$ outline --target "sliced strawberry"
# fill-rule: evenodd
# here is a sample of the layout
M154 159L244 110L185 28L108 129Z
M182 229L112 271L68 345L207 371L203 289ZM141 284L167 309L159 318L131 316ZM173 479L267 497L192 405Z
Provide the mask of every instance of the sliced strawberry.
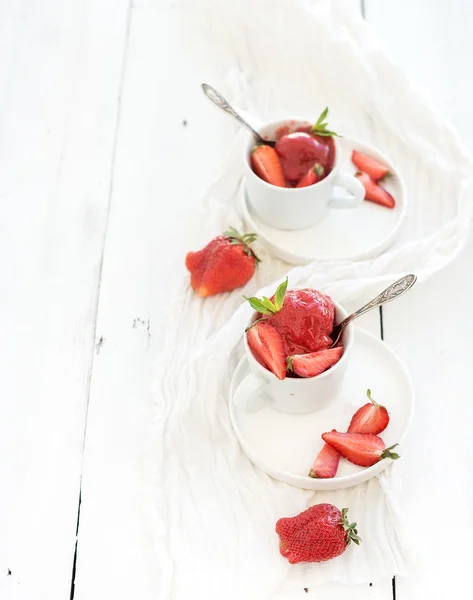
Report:
M286 183L279 156L275 149L266 145L256 146L251 155L251 165L254 172L262 179L268 183L280 187L286 187Z
M339 361L343 353L343 347L337 347L306 354L295 355L287 357L287 367L301 377L314 377L325 371Z
M315 184L323 178L325 170L319 163L315 163L309 170L306 174L299 182L296 186L297 188L306 187Z
M365 189L365 199L386 207L391 208L395 207L395 200L388 192L374 181L367 173L357 172L355 176L363 185Z
M386 176L389 172L388 167L384 165L375 159L360 152L355 149L352 153L352 161L357 168L361 171L368 174L375 182L377 182Z
M281 380L286 377L286 364L283 339L277 329L268 323L260 320L247 330L247 340L250 348L255 356L264 366L275 374L277 378Z
M382 438L372 434L344 433L334 431L322 434L322 439L340 452L340 454L354 464L365 467L372 466L380 460L387 458L394 460L399 458L399 455L390 451L398 444L396 444L386 449Z
M337 472L341 455L337 450L328 444L325 443L313 464L308 477L317 478L333 478Z
M385 430L388 425L390 419L386 408L375 402L371 395L371 391L367 389L367 395L370 401L370 402L358 409L353 416L347 432L358 433L372 434L376 435Z

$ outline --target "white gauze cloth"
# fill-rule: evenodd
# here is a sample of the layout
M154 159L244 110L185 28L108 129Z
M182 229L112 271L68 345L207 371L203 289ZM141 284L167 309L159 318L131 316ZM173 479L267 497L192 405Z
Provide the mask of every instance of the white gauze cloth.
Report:
M429 105L377 43L372 31L350 1L258 0L195 0L182 3L180 17L188 30L190 43L204 44L208 61L217 61L230 77L214 83L227 97L256 118L268 120L295 114L316 115L326 104L331 108L330 123L348 136L367 141L387 152L404 176L409 203L408 226L399 242L379 258L363 261L316 262L294 269L257 248L263 259L254 278L243 289L203 300L192 294L184 267L180 284L176 286L162 353L157 360L155 394L157 422L155 429L157 473L153 520L160 585L159 598L186 600L193 598L239 600L289 598L304 587L335 581L350 584L370 582L404 572L410 560L398 508L399 482L395 466L360 486L345 490L313 493L279 483L258 470L243 453L233 433L228 414L228 386L239 355L241 337L251 312L241 295L269 294L288 272L290 285L302 284L319 289L349 307L364 301L407 272L415 272L421 282L451 261L465 243L470 224L473 202L473 161L455 133ZM339 558L328 563L291 566L280 556L274 526L278 517L294 515L317 502L330 502L339 507L349 506L351 518L356 519L364 540L360 547L351 547ZM230 225L242 226L234 207L242 175L240 161L242 134L235 125L235 145L192 219L193 248L198 248Z

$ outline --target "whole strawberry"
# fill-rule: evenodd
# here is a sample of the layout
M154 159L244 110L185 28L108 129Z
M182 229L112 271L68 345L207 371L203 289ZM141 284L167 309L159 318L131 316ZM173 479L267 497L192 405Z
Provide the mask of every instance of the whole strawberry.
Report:
M336 506L325 503L316 505L294 517L279 519L276 524L276 531L280 538L280 553L292 564L303 562L323 562L341 555L352 541L358 545L361 540L357 534L356 523L349 523L347 517L348 509L344 508L341 512Z
M191 275L191 286L199 296L206 297L233 290L246 284L252 277L259 259L250 247L251 243L255 241L257 235L252 233L242 235L233 228L229 228L224 234L213 239L200 251L187 253L185 264Z

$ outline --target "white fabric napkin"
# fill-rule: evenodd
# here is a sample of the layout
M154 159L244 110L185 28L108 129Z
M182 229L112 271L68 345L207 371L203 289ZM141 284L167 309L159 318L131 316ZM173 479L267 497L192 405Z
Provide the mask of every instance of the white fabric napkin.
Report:
M181 280L176 287L162 352L156 366L156 422L153 431L158 449L154 501L154 529L161 586L159 598L255 599L290 598L292 592L333 580L349 584L370 582L404 572L410 559L398 506L400 483L395 466L360 486L335 492L311 493L277 482L258 470L242 452L231 428L228 412L228 387L238 356L240 339L252 308L242 302L242 295L269 294L287 272L290 285L303 284L322 290L346 306L366 299L399 276L415 271L421 282L451 261L464 245L470 225L473 203L473 161L455 133L432 108L383 51L351 1L260 0L202 0L184 3L181 17L196 40L205 40L209 61L218 57L231 71L230 81L213 83L256 118L270 119L294 114L313 115L328 103L331 109L331 123L347 135L372 143L390 156L404 176L409 201L408 224L403 238L390 250L376 259L357 262L338 261L291 268L258 247L263 259L255 277L241 290L203 300L191 293L183 266ZM320 501L349 507L351 518L358 522L364 544L325 564L290 566L279 554L274 525L279 517L293 515ZM237 133L235 145L192 219L193 241L196 248L229 226L242 225L233 207L241 178L240 158L241 134Z

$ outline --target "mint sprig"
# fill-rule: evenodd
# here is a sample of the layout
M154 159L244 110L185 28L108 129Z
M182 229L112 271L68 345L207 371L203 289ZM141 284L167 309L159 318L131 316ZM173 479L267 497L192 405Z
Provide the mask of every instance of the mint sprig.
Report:
M288 284L288 279L287 276L285 281L279 285L274 295L274 302L265 296L261 298L243 296L250 304L254 310L265 315L272 315L280 311L284 303L284 298Z
M327 118L329 110L327 106L323 111L319 117L317 121L313 126L311 130L312 133L318 135L328 137L334 137L332 136L342 137L337 133L327 129L328 123L325 119Z

